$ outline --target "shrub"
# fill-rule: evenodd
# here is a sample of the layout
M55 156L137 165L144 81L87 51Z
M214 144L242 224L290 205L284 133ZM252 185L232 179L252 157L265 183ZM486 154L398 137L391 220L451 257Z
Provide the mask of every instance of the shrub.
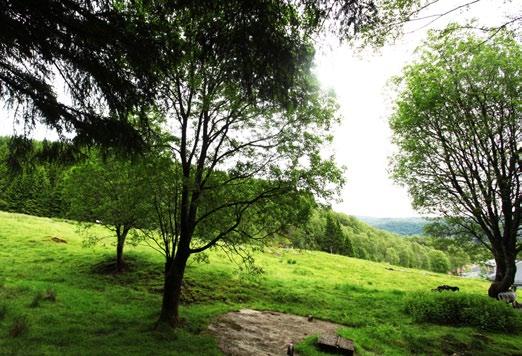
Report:
M497 301L486 296L480 296L462 293L445 292L439 293L418 293L407 299L405 303L406 307L406 312L411 315L416 322L428 322L445 325L468 326L472 326L484 330L502 331L511 333L522 330L522 317L509 305L505 303Z
M12 337L16 337L20 336L24 334L28 331L29 327L29 325L28 320L26 316L21 316L17 318L16 318L13 323L9 331L9 335Z

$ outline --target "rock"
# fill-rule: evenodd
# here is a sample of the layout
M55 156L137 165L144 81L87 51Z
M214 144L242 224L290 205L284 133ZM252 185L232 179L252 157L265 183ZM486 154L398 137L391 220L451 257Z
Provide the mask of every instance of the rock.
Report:
M217 337L219 347L225 355L252 355L275 356L285 355L288 351L289 344L294 345L302 341L309 335L336 335L337 330L345 326L324 321L314 317L313 322L308 322L307 317L271 311L259 311L247 309L243 309L238 312L227 313L214 320L208 327L209 331ZM294 355L298 354L294 349Z
M323 335L319 337L317 342L317 346L321 351L332 353L344 355L354 355L354 348L353 341L336 335Z

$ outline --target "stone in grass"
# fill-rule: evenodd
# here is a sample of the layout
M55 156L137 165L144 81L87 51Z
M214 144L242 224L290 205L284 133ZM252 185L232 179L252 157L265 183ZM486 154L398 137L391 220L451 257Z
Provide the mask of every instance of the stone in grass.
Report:
M51 238L51 242L52 241L56 243L67 243L67 241L58 237L55 236Z
M317 346L320 350L325 352L343 355L354 355L354 348L353 341L336 335L323 335L319 337L317 342Z

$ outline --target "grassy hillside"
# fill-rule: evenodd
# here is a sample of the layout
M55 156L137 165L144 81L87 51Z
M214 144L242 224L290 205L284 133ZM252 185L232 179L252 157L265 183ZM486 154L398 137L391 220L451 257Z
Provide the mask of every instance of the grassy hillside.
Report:
M94 266L112 258L113 248L108 240L106 247L84 248L73 224L64 221L0 212L0 354L87 354L110 355L133 354L181 354L206 355L219 354L215 341L206 331L208 323L219 314L245 307L314 316L346 325L341 334L354 340L359 354L451 354L456 351L472 354L522 354L522 338L518 335L488 333L467 327L452 327L415 323L404 311L404 299L418 291L425 291L442 284L458 285L464 293L485 294L488 285L484 281L470 280L418 270L395 267L391 270L388 265L318 252L270 249L256 255L256 260L266 273L256 278L243 273L219 251L210 253L210 263L192 263L188 269L182 313L186 325L175 332L169 330L151 331L160 306L161 296L158 290L162 284L162 256L146 247L128 247L126 252L133 271L123 275L97 274ZM62 243L53 241L53 236L68 242ZM19 336L13 337L13 330L21 331Z

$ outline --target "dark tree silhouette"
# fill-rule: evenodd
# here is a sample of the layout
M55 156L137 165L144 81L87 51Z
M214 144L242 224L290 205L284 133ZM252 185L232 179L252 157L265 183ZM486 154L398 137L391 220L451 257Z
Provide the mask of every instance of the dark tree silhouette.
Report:
M107 145L137 147L142 143L141 137L128 120L130 112L137 112L150 101L154 95L153 89L160 79L162 70L177 60L172 39L179 35L162 25L161 16L146 16L135 7L119 8L113 6L114 1L102 0L85 1L77 0L53 0L31 1L1 0L0 5L0 95L16 112L18 118L30 128L39 120L61 132L74 129L78 141L85 143L95 142ZM61 81L70 100L61 100L57 92L61 89Z

